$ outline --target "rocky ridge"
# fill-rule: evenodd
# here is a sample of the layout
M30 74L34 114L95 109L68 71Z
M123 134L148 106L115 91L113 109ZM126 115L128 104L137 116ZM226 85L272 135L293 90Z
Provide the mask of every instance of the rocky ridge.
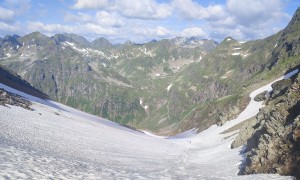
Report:
M232 145L233 148L244 144L246 145L246 160L240 171L240 174L274 173L284 175L291 175L300 178L300 157L300 100L300 74L289 79L278 81L272 85L273 89L270 98L265 101L266 106L262 108L256 117L247 122L245 126L241 128L240 132L236 139Z

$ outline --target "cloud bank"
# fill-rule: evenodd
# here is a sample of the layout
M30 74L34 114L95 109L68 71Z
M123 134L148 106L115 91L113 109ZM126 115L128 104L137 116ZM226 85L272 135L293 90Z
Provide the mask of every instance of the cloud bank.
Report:
M121 42L127 40L138 42L145 42L154 39L168 38L178 36L188 37L195 36L220 40L227 36L231 36L240 40L250 40L259 38L263 38L274 33L285 26L292 16L288 14L283 10L286 0L250 0L227 0L222 3L216 4L210 4L206 1L184 0L171 0L167 1L149 0L79 0L71 1L59 0L49 4L41 4L41 1L33 0L20 0L25 4L22 13L16 2L18 0L7 0L0 5L0 36L10 33L28 33L32 31L40 31L48 35L65 32L70 33L76 33L94 39L102 36L111 39L116 42ZM49 20L49 16L39 17L32 17L32 13L38 12L38 8L33 3L45 8L44 13L52 13L56 4L57 8L54 10L61 16Z

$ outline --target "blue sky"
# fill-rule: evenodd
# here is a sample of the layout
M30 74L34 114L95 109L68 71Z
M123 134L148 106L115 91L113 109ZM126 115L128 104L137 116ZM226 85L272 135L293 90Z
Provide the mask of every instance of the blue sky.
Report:
M89 41L99 37L104 37L115 43L130 40L134 42L146 42L154 39L173 38L171 37L181 36L185 37L196 36L203 38L213 39L220 41L227 36L231 36L234 38L242 41L263 38L275 33L282 29L287 25L296 9L300 6L300 0L215 0L211 1L203 0L0 0L0 37L10 34L15 34L24 35L34 31L39 31L49 36L59 33L73 33L85 36Z

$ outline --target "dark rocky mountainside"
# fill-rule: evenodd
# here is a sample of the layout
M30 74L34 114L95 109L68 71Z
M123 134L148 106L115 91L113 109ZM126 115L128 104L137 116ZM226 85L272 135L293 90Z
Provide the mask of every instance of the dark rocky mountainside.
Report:
M246 161L240 172L240 174L274 173L284 175L291 175L300 178L300 100L300 73L291 79L278 81L272 85L273 89L270 98L265 101L267 105L263 108L260 111L256 118L251 120L241 129L239 134L232 146L236 147L246 143Z
M38 90L33 87L27 82L19 76L1 66L0 67L0 83L4 84L15 89L40 98L44 99L48 98L47 96ZM33 104L32 103L24 98L10 92L5 91L4 89L0 88L0 105L4 106L9 105L19 106L26 109L31 110L33 110L29 107Z
M24 92L30 95L31 95L42 98L43 99L48 99L48 96L42 92L32 86L26 81L20 77L20 76L0 65L0 81L1 83L13 88L22 92Z

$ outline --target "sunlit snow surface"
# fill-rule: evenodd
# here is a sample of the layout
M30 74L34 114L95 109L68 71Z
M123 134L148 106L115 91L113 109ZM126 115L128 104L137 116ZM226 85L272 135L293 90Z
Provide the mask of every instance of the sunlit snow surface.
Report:
M261 175L237 176L238 166L243 159L240 148L232 149L228 148L235 137L230 134L219 134L225 130L246 119L255 115L263 104L252 100L246 109L238 118L227 123L221 127L213 126L198 135L194 129L172 137L158 137L147 132L145 133L131 130L109 121L82 112L52 101L46 101L23 94L4 85L0 84L0 88L22 95L33 102L33 112L19 107L11 106L5 107L0 105L0 178L13 179L39 179L50 178L57 179L61 178L74 179L291 179L276 175ZM251 98L263 91L270 90L270 84L251 93Z

